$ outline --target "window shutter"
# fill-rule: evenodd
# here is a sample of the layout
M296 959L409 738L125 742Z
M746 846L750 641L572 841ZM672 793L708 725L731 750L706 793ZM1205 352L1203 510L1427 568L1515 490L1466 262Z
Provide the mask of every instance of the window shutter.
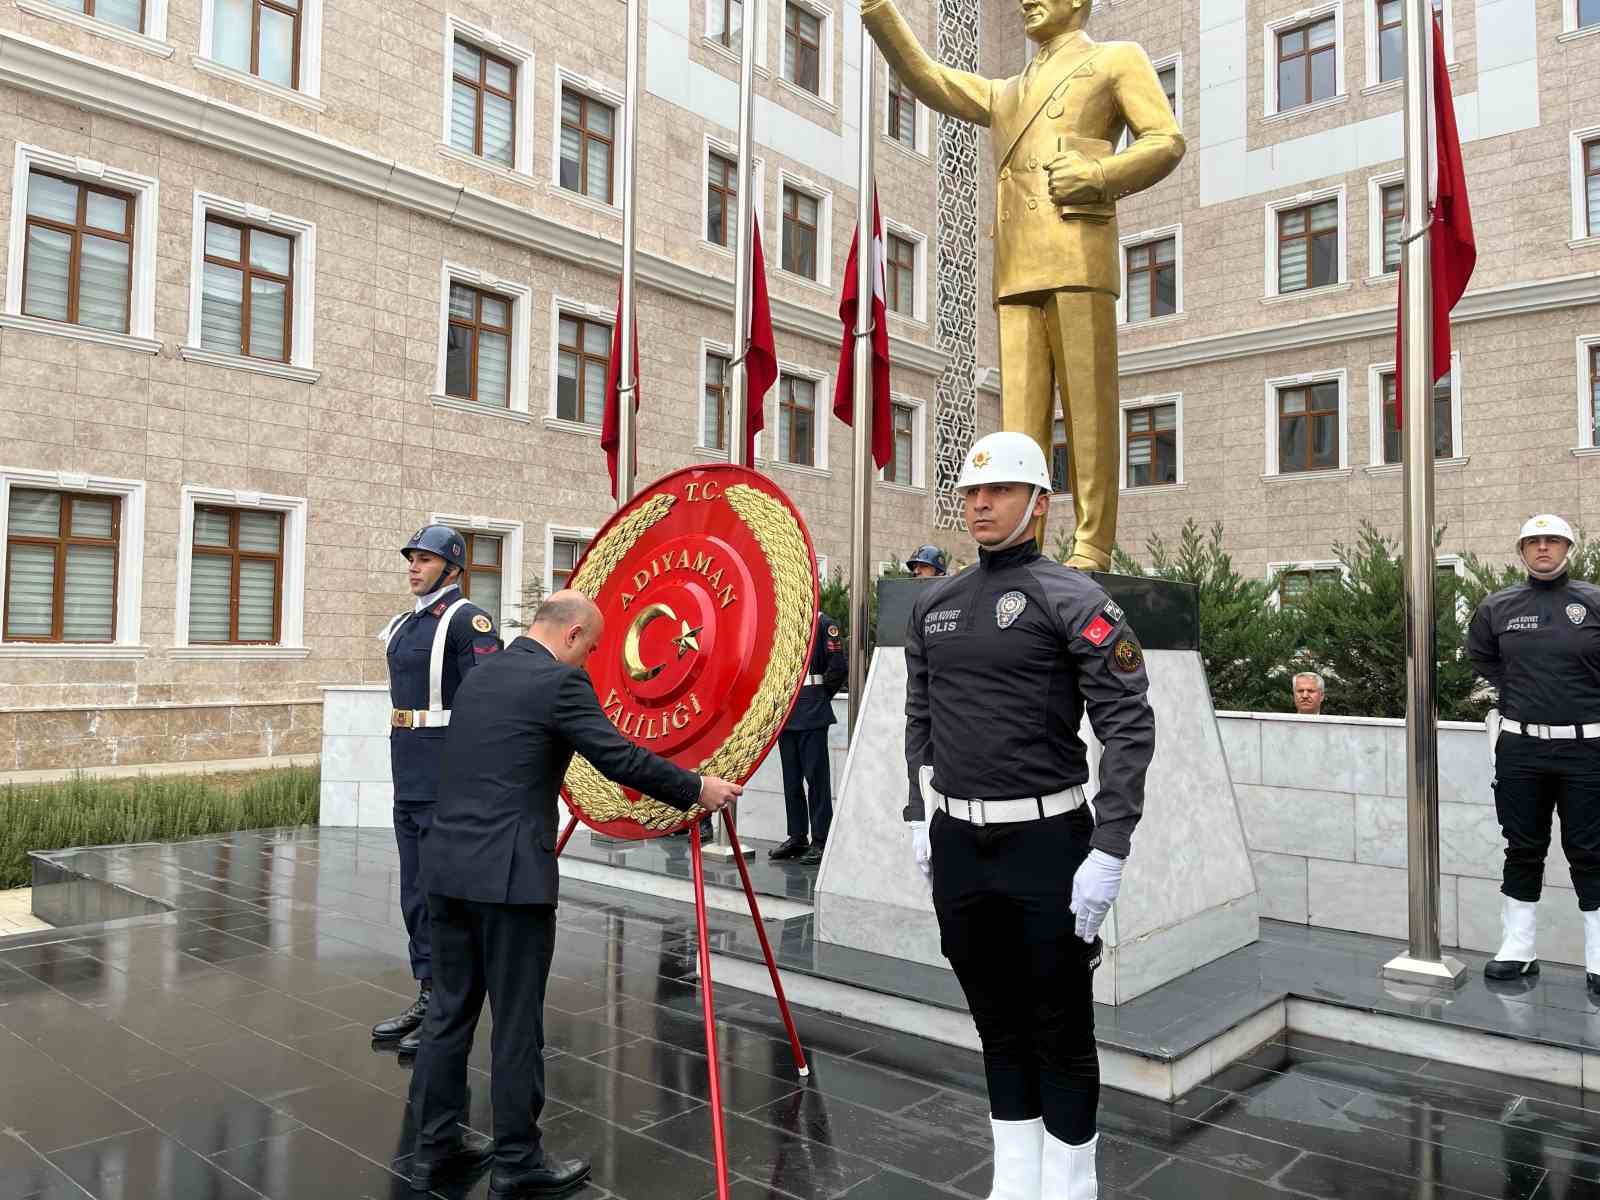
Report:
M252 559L241 559L239 569L240 592L238 640L242 642L270 642L274 640L274 621L277 598L277 562Z
M53 630L54 571L55 555L53 548L22 544L11 546L7 585L7 634L21 638L49 638Z
M67 546L63 609L63 641L108 642L114 640L114 612L116 552L113 547Z
M190 643L227 642L230 634L230 588L231 560L221 555L196 554L192 559L190 593L189 637Z
M86 234L81 241L79 276L79 325L122 333L127 330L131 272L131 244Z

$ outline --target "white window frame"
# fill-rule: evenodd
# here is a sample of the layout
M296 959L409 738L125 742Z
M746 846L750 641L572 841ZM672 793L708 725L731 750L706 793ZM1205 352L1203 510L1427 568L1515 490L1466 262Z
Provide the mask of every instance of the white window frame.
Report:
M1559 40L1566 40L1600 34L1600 23L1582 27L1578 26L1578 0L1562 0L1562 32Z
M502 590L500 612L496 617L502 642L507 641L507 630L521 627L523 612L522 596L523 580L524 524L520 521L494 518L483 515L465 514L435 511L430 518L430 524L445 524L463 533L472 533L500 537L502 546L501 571Z
M1117 324L1140 328L1173 320L1184 315L1183 297L1184 280L1183 225L1178 223L1119 237L1119 267L1121 279L1121 289L1117 302ZM1164 239L1171 236L1175 242L1175 259L1176 281L1175 312L1158 317L1154 316L1135 322L1130 319L1128 300L1128 279L1127 252L1129 248Z
M1369 255L1367 276L1370 281L1389 280L1398 276L1398 269L1385 272L1383 265L1383 255L1384 245L1382 192L1387 187L1404 181L1404 171L1392 171L1370 176L1367 181L1369 225L1368 249Z
M1403 75L1392 80L1384 81L1379 79L1378 11L1381 0L1363 0L1364 8L1365 76L1365 90L1369 92L1377 89L1400 88L1404 81ZM1454 0L1442 0L1441 14L1447 66L1457 63L1455 49L1455 31L1453 15Z
M925 492L927 487L926 478L927 402L921 398L898 392L891 392L891 405L901 405L913 409L912 436L913 442L911 472L912 481L909 485L892 482L886 476L887 468L878 468L876 477L880 485L901 492Z
M181 488L174 611L173 642L168 654L178 659L229 660L299 659L310 654L304 643L307 499L241 490L185 485ZM283 513L280 642L269 645L192 645L188 637L192 566L192 545L195 507L209 505Z
M928 243L925 235L910 227L896 221L885 219L883 223L884 232L885 274L887 267L887 234L892 234L912 243L914 248L914 278L913 311L908 314L887 310L891 318L923 324L927 323L927 279ZM884 287L887 302L887 281L885 277Z
M625 97L620 85L608 79L603 80L576 72L557 63L554 68L551 138L550 182L553 195L598 211L620 216L623 208L617 200L622 184L621 161ZM611 173L613 203L607 203L561 186L561 159L562 97L567 87L593 100L612 106L614 110Z
M815 554L815 559L818 577L820 584L826 584L828 581L829 560L827 554Z
M780 360L778 377L764 403L766 407L765 428L756 435L755 457L763 458L764 443L769 436L772 457L764 459L770 467L804 474L829 475L828 457L829 429L832 413L831 375L798 364ZM809 466L780 460L776 456L778 448L778 415L781 397L781 385L786 375L812 381L815 386L815 405L813 427L813 464Z
M1314 479L1349 473L1349 431L1350 419L1348 373L1344 368L1267 379L1264 384L1265 446L1265 478L1276 480ZM1283 473L1279 470L1277 404L1279 389L1310 385L1334 380L1338 383L1339 423L1339 455L1337 467L1300 472Z
M884 62L880 82L884 99L880 133L883 140L903 153L913 154L924 159L929 158L931 149L929 109L920 99L913 97L916 108L913 125L914 145L909 147L899 140L889 124L889 79L892 69Z
M89 158L58 153L33 145L17 143L12 180L5 301L0 326L153 354L159 353L163 343L155 335L155 304L157 269L158 181ZM134 230L131 254L129 333L123 334L23 314L23 271L26 240L26 202L29 174L33 169L126 192L132 197Z
M1328 293L1334 289L1348 286L1348 213L1346 187L1341 184L1270 201L1265 205L1264 235L1266 272L1265 299L1287 299ZM1338 275L1334 283L1287 292L1279 292L1279 249L1278 232L1279 214L1286 210L1313 206L1328 199L1336 199L1338 203Z
M702 43L714 51L738 62L741 56L740 45L724 45L720 38L711 34L713 5L719 4L721 0L705 0L703 7ZM757 4L755 36L756 53L755 65L758 72L766 75L768 66L767 4ZM745 0L745 8L747 13L753 0Z
M1600 139L1600 125L1574 130L1569 135L1571 205L1571 238L1569 248L1600 245L1600 233L1593 235L1588 232L1587 207L1583 158L1584 142ZM1595 29L1600 33L1600 24Z
M717 448L710 444L706 425L704 400L707 382L706 362L709 355L716 354L732 360L732 350L728 344L701 338L699 342L700 351L697 371L698 389L696 393L696 426L695 449L699 456L719 461L728 458L730 448ZM732 397L730 393L730 427Z
M185 340L179 352L182 359L314 384L322 373L314 367L316 225L255 205L203 192L195 192L192 214L189 303ZM266 229L292 239L293 267L290 362L284 363L202 348L201 343L206 219L211 215Z
M1600 454L1600 447L1594 439L1594 427L1593 404L1590 391L1589 357L1591 348L1600 348L1600 334L1590 335L1581 335L1576 338L1576 364L1577 368L1576 391L1577 406L1576 411L1578 437L1574 452L1580 454Z
M710 242L705 233L709 216L709 160L713 152L738 162L737 147L707 132L703 138L701 166L700 217L698 236L703 247L732 259L736 250L734 245L725 246ZM755 219L762 227L764 252L768 241L766 224L764 158L755 156L751 173L753 177Z
M544 553L542 579L544 597L548 598L554 589L553 578L553 555L554 545L557 539L578 540L591 544L597 535L599 529L547 524L544 531Z
M1322 2L1269 22L1263 28L1264 107L1263 118L1270 120L1287 120L1348 99L1345 59L1346 49L1344 11L1344 0L1324 0ZM1277 40L1280 32L1300 25L1313 23L1330 15L1334 18L1336 75L1334 96L1287 110L1279 109Z
M1184 442L1184 396L1182 392L1175 392L1120 399L1118 416L1120 453L1118 486L1120 492L1144 494L1182 487L1186 484ZM1133 486L1128 483L1128 447L1126 413L1131 410L1148 408L1168 404L1175 405L1175 435L1176 479L1171 483Z
M530 286L496 277L459 263L446 260L441 267L436 343L436 363L431 400L436 405L471 412L525 420L529 419L531 323L533 293ZM452 282L502 294L512 300L510 379L508 407L504 409L446 394L446 379L450 292Z
M17 8L29 14L63 22L93 34L130 45L163 58L172 58L176 49L167 39L168 17L168 0L145 0L145 30L133 31L104 20L58 7L47 0L16 0Z
M560 429L599 438L602 425L568 420L557 416L559 369L559 322L563 314L586 320L602 322L613 328L613 339L615 333L616 309L585 302L556 294L551 297L548 352L549 378L546 413L544 420L545 427Z
M535 56L533 51L503 39L496 33L447 12L444 17L443 66L441 86L442 113L440 137L436 147L441 154L491 171L533 177L533 156ZM510 168L454 146L450 142L451 131L453 76L453 46L458 39L480 50L513 62L516 71L514 113L516 125L512 164Z
M1266 566L1265 579L1270 583L1278 573L1303 571L1316 572L1337 572L1342 579L1348 576L1343 564L1338 559L1322 559L1269 562ZM1266 599L1268 604L1275 610L1281 609L1281 599L1278 587L1273 587Z
M1381 382L1383 375L1396 372L1396 363L1392 361L1370 365L1367 374L1369 439L1369 466L1374 469L1387 469L1398 472L1403 464L1383 462L1382 420L1383 396ZM1462 442L1462 366L1460 352L1453 350L1451 356L1451 416L1452 454L1449 459L1435 460L1435 465L1465 461L1466 456Z
M117 583L117 608L113 642L44 643L0 640L0 659L15 658L143 659L148 648L140 643L141 628L146 484L143 480L129 480L89 474L0 466L0 606L4 603L10 494L13 488L76 492L121 498ZM5 633L0 623L0 639Z
M776 221L777 235L773 267L780 278L805 286L827 290L831 288L832 222L832 191L818 182L786 169L779 169L779 203L776 208ZM817 241L817 258L818 274L815 280L788 271L783 267L782 224L784 217L783 195L786 189L793 189L815 200L818 204Z
M784 10L781 38L787 38L786 7L791 3L819 19L819 92L813 93L790 80L783 72L784 46L780 40L780 62L774 76L779 84L794 94L815 103L819 102L830 108L834 108L833 83L834 51L833 47L834 13L831 5L814 0L780 0Z
M301 0L299 63L299 88L289 88L221 63L214 55L214 42L216 27L216 0L200 0L201 22L198 54L192 55L192 65L198 70L320 112L327 110L320 93L323 31L323 0Z
M1161 71L1169 67L1174 68L1175 76L1174 104L1173 108L1174 116L1181 130L1184 122L1184 96L1183 53L1179 51L1152 60L1152 67L1158 76Z

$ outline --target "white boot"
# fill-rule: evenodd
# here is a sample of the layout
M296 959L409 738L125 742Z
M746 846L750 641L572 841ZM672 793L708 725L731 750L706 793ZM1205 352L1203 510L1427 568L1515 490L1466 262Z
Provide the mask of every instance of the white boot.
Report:
M1502 910L1503 940L1493 959L1485 967L1485 978L1501 980L1537 975L1540 970L1535 947L1537 904L1503 896Z
M1600 995L1600 911L1586 911L1582 913L1585 929L1585 964L1589 991L1593 994Z
M1097 1200L1098 1192L1096 1165L1097 1135L1081 1146L1070 1145L1055 1138L1047 1133L1044 1138L1040 1200Z
M999 1121L991 1118L994 1146L994 1165L993 1182L989 1200L1040 1200L1041 1155L1045 1135L1042 1117L1024 1121Z

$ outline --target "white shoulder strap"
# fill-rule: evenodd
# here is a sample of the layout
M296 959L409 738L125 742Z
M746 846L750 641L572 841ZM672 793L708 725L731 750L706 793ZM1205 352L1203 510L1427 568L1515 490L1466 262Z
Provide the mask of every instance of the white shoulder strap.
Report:
M377 637L386 643L386 648L392 641L399 628L409 616L414 615L410 612L402 612L394 617Z
M429 668L429 712L442 712L442 681L443 667L450 624L456 611L469 602L465 597L459 597L446 608L438 623L431 649Z

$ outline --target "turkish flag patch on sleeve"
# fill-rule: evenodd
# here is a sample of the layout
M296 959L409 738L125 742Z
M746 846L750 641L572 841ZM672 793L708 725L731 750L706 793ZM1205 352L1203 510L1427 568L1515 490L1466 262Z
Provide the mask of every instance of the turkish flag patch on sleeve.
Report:
M1113 632L1113 625L1102 615L1097 614L1092 621L1080 631L1081 635L1097 647L1102 646Z

